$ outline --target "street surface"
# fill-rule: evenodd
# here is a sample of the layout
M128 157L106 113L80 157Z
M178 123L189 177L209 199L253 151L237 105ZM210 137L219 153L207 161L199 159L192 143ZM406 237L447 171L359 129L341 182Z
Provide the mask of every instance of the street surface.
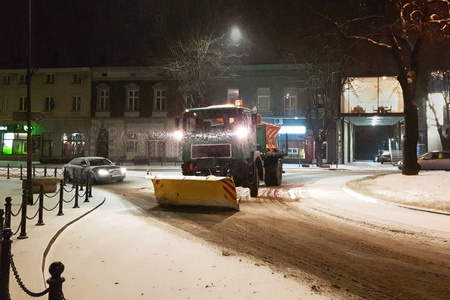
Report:
M116 193L146 211L149 216L190 233L206 241L222 247L226 253L248 256L277 271L282 272L288 277L304 282L310 282L312 291L317 293L326 292L352 299L449 299L450 273L450 216L408 209L387 203L368 200L345 192L343 188L346 181L370 174L370 171L326 170L286 170L281 187L266 188L261 184L259 198L250 198L248 189L238 188L238 196L241 200L240 212L213 209L185 208L160 208L153 197L153 187L150 180L146 180L144 171L129 171L125 183L100 185L96 187ZM167 175L175 172L166 171Z

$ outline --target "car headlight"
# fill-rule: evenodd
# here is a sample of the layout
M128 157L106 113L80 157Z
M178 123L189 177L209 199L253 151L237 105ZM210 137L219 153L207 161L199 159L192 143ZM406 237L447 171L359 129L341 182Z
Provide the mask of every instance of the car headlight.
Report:
M120 170L122 174L125 174L127 172L126 168L121 167Z
M247 128L240 126L242 127L238 127L234 132L237 137L238 135L238 138L242 139L246 138L249 132Z
M109 171L105 169L99 169L97 172L98 175L101 176L107 176L109 175Z

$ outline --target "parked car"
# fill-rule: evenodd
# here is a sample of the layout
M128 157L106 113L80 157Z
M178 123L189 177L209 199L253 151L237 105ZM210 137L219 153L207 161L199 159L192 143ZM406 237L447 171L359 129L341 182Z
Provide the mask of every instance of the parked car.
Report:
M437 151L428 152L419 157L417 161L419 164L422 170L445 170L450 171L450 151L441 151L437 150ZM399 170L402 170L403 166L403 162L401 160L398 165Z
M391 154L389 150L383 150L383 151L380 155L379 160L382 165L385 162L391 162Z
M75 178L82 179L86 179L87 174L90 174L91 178L96 182L121 182L125 179L126 175L126 169L117 165L106 158L102 157L79 157L72 160L67 164L63 165L65 179L69 181L73 180Z

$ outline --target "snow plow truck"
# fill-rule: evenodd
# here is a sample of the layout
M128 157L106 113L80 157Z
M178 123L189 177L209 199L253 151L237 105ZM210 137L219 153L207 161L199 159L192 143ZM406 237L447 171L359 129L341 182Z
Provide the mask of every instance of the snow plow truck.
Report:
M156 201L161 205L191 205L229 207L239 210L239 201L236 194L236 186L249 187L251 197L257 197L260 181L264 181L266 186L279 186L282 181L283 168L281 160L285 154L277 148L276 135L281 127L262 122L260 116L256 111L243 107L241 101L237 100L235 104L228 104L189 109L184 112L181 118L176 118L176 135L182 143L182 176L147 176L154 184Z

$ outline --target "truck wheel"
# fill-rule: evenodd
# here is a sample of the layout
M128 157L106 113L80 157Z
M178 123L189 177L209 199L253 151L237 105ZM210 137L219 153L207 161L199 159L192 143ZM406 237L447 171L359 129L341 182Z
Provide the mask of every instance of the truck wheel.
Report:
M258 170L256 166L254 166L252 180L253 181L249 183L250 195L252 197L257 197L258 195L259 183L259 179Z
M266 186L277 186L281 185L282 181L282 164L280 160L278 160L275 166L275 167L270 168L270 169L267 173L266 171L265 182Z

